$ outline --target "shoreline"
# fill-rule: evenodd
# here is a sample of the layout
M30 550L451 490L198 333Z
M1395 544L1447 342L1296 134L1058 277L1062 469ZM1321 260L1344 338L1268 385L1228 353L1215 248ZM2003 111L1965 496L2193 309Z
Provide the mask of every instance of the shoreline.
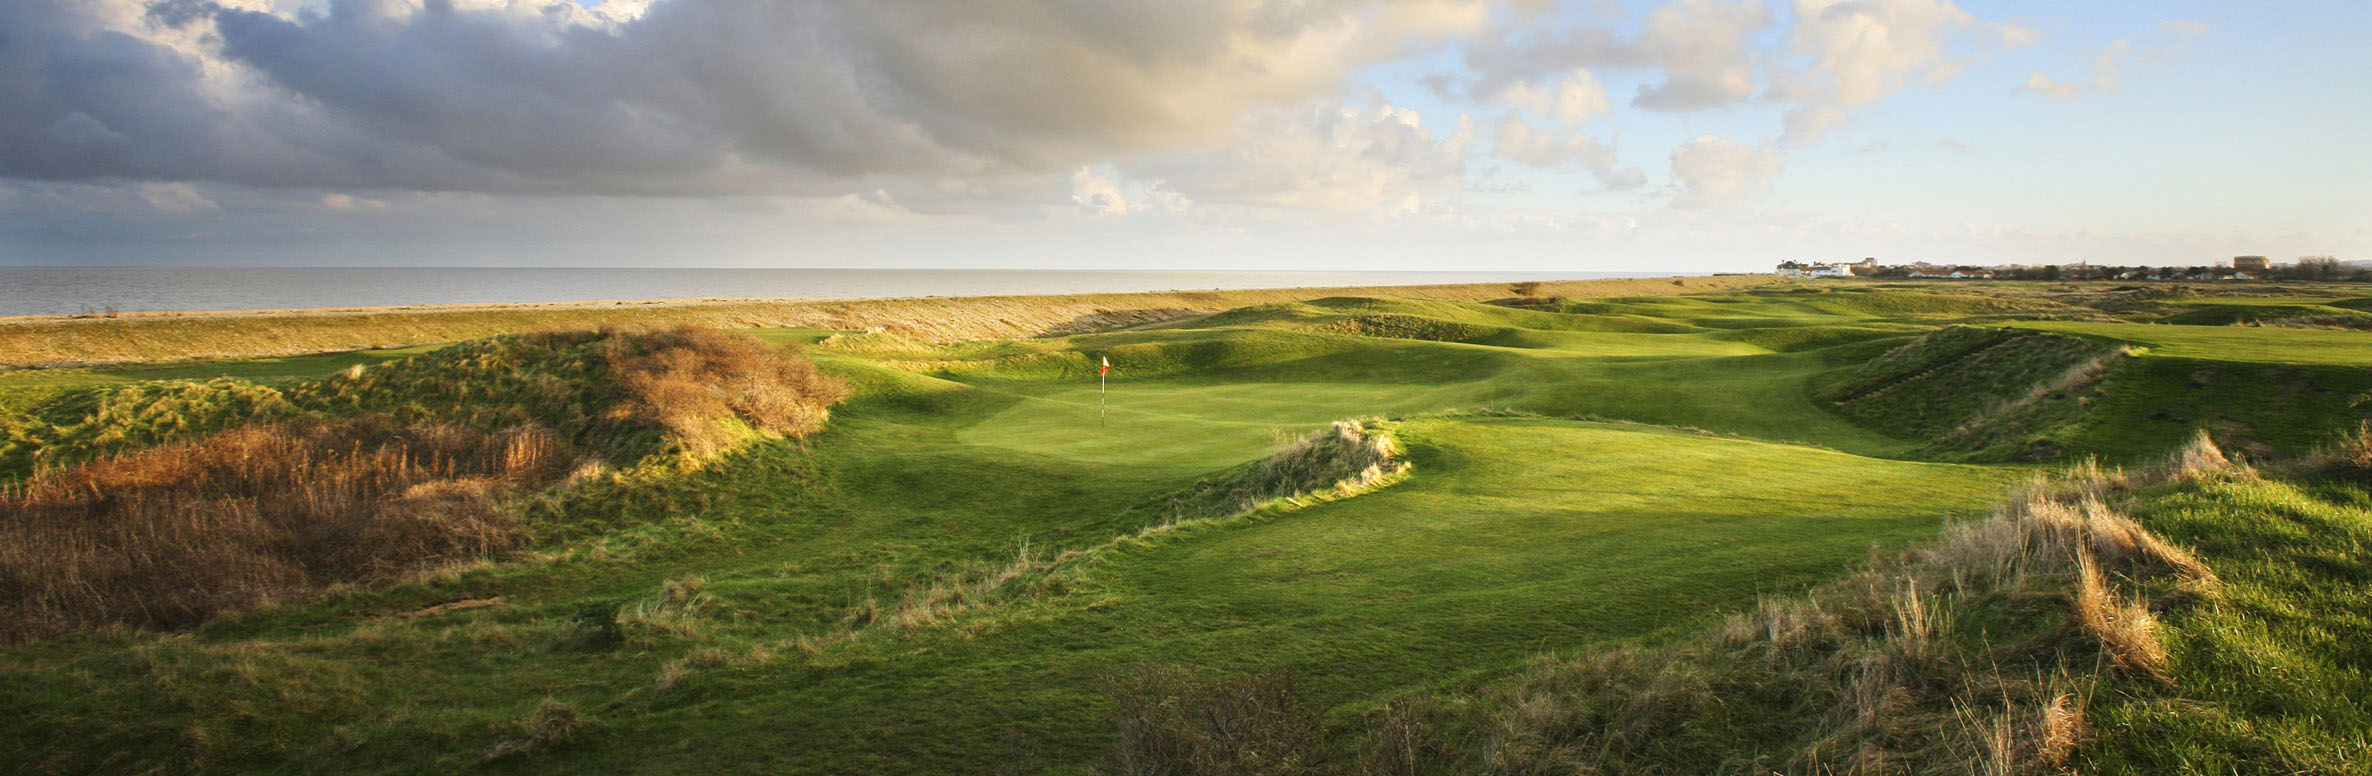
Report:
M531 331L624 326L704 325L719 328L800 327L843 330L880 329L925 342L1055 336L1158 322L1250 305L1291 302L1338 296L1387 296L1477 302L1508 298L1508 282L1405 286L1322 286L1263 289L854 298L704 298L577 302L542 302L238 311L157 312L0 317L0 370L60 368L221 358L266 357L412 346ZM1542 294L1572 298L1665 295L1747 287L1784 282L1766 274L1540 281Z

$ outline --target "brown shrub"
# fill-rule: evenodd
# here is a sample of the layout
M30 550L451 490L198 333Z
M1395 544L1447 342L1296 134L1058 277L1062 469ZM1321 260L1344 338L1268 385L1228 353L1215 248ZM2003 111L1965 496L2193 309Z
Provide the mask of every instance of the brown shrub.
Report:
M693 452L711 452L727 441L715 421L735 418L761 431L799 439L822 428L831 407L850 394L844 382L819 372L811 361L791 347L769 347L753 338L687 326L614 338L608 357L629 398L612 412L615 417L640 419L661 426Z
M397 428L366 418L346 421L258 425L46 474L0 493L0 611L0 640L22 640L105 624L161 628L190 627L225 609L303 598L328 583L387 579L438 562L477 556L514 544L520 532L496 505L507 488L554 480L572 469L573 451L565 441L541 427L522 427L489 433L439 423Z
M1113 683L1111 716L1121 734L1100 770L1122 776L1185 774L1221 776L1253 776L1306 773L1321 731L1320 719L1302 700L1296 680L1291 674L1275 673L1208 680L1177 669L1147 668L1124 674Z

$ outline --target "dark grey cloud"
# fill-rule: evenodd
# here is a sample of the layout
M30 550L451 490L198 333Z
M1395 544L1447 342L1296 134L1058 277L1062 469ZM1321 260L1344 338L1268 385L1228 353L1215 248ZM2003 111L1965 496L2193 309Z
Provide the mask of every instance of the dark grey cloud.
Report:
M846 192L878 181L1030 175L1219 137L1249 108L1297 103L1338 91L1350 70L1480 19L1479 0L1351 0L1207 3L1010 0L875 2L664 0L624 19L566 2L503 4L449 0L328 0L291 13L254 1L18 0L0 8L0 179L191 180L262 186L664 194Z

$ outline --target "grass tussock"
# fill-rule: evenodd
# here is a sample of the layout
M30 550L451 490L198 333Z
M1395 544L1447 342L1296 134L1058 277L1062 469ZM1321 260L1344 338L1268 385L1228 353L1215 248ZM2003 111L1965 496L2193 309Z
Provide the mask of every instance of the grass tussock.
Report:
M1368 490L1407 470L1408 465L1387 422L1377 418L1337 421L1325 429L1281 441L1279 448L1266 458L1223 475L1199 482L1171 499L1172 521L1223 516L1252 510L1267 502L1316 495L1351 495Z
M489 761L527 755L568 745L575 740L585 726L585 722L575 706L547 696L528 717L517 724L517 735L508 738L487 752L483 759Z
M2356 427L2340 433L2335 442L2305 460L2301 468L2329 477L2360 482L2372 482L2372 420L2363 420Z
M1279 776L1309 772L1314 748L1323 730L1320 719L1303 700L1294 676L1275 672L1243 677L1205 678L1175 668L1143 668L1112 679L1110 718L1119 732L1119 741L1109 752L1098 772L1115 776L1167 776L1171 774L1208 774L1214 776Z
M13 484L0 485L0 641L42 638L99 626L172 629L193 626L227 610L304 599L332 584L389 582L426 570L463 564L520 545L530 533L510 504L560 483L600 478L613 455L712 454L737 433L797 437L818 430L847 389L797 353L713 331L680 328L661 332L537 335L456 348L413 363L347 373L256 398L253 391L187 390L100 397L72 433L49 441L87 440L106 456L37 468ZM231 396L233 409L269 408L227 428L121 452L114 445L132 437L104 430L184 428L158 419L201 416L219 426L240 415L207 416L215 396ZM634 622L674 630L695 606L670 599Z

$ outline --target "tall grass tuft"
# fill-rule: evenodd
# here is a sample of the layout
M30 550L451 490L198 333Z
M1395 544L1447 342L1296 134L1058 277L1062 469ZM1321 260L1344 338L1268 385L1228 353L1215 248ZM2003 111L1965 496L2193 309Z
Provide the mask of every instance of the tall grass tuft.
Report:
M1369 490L1409 467L1386 421L1370 418L1335 422L1328 427L1299 437L1284 439L1269 457L1215 478L1201 481L1173 498L1172 521L1224 516L1253 510L1270 501L1316 495L1351 495Z
M1112 682L1110 716L1119 731L1119 739L1098 771L1115 776L1166 776L1172 774L1206 774L1212 776L1263 776L1307 773L1322 730L1320 719L1303 700L1297 683L1290 673L1267 673L1245 677L1207 679L1175 668L1145 668L1123 674Z
M35 638L102 624L164 629L194 625L225 609L304 598L309 591L336 582L384 580L443 561L476 556L514 545L521 532L498 508L498 496L514 488L553 481L570 470L573 448L548 430L528 425L491 433L449 425L392 426L377 418L248 426L197 440L40 475L0 496L0 640Z

